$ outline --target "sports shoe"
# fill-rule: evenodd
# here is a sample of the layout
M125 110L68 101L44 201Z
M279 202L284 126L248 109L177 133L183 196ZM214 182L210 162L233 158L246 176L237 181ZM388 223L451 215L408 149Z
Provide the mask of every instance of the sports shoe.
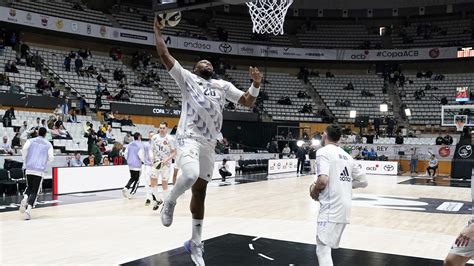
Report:
M123 197L126 198L130 198L130 193L129 188L128 190L125 186L122 190Z
M167 227L168 227L172 224L173 220L173 215L176 202L165 201L163 207L161 211L161 220L163 225Z
M27 198L23 198L20 204L20 208L19 209L20 213L25 213L27 206Z
M148 198L145 203L145 206L149 206L151 203L151 202Z
M164 202L160 199L156 201L155 199L153 209L155 211L159 209L159 206Z
M24 220L30 220L31 219L31 215L29 211L25 211L24 214Z
M205 264L203 257L203 255L204 249L202 241L200 244L196 245L192 240L187 240L189 241L184 242L184 247L185 249L191 256L192 261L198 266L204 266Z

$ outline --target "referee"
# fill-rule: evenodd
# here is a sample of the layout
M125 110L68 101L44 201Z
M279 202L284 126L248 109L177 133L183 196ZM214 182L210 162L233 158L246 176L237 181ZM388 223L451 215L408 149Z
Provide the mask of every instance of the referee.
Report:
M54 157L53 152L53 148L51 144L45 137L47 132L46 128L41 127L38 132L38 137L27 140L22 150L22 156L26 167L27 187L24 193L24 196L20 204L20 212L24 214L24 220L31 220L31 210L36 200L45 170L47 163L53 161Z

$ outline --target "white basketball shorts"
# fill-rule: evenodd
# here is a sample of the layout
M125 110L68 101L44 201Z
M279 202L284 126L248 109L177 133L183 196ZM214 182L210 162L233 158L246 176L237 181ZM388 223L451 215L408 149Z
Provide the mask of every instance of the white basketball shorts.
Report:
M209 182L212 180L215 158L215 145L210 142L206 141L198 141L195 139L185 138L187 139L178 139L177 144L177 165L179 169L183 169L188 163L193 162L197 162L199 165L199 178L203 179Z

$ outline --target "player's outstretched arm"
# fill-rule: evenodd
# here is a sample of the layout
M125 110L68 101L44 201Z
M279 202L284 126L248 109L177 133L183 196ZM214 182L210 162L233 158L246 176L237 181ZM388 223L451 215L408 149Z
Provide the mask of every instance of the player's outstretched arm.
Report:
M155 17L154 25L155 39L157 52L162 62L168 71L173 68L174 64L176 60L171 56L165 43L162 37L161 31L162 27L158 20L156 16Z
M249 74L252 80L252 84L248 91L244 93L240 99L239 98L239 103L245 106L252 107L253 107L258 96L263 76L259 71L257 67L249 67Z

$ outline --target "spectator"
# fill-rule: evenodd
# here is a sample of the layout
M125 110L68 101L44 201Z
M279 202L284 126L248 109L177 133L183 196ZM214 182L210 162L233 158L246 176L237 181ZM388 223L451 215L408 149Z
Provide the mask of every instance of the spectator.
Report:
M0 145L0 154L8 154L13 155L13 150L10 143L8 143L8 137L6 136L3 137L3 141Z
M310 165L311 171L310 169L310 174L315 174L316 172L316 148L313 146L311 146L308 155L309 155Z
M68 72L70 71L71 63L71 58L68 56L66 56L64 60L65 71L66 70Z
M16 118L15 116L14 109L12 106L11 108L7 110L4 114L2 120L4 128L5 127L11 127L12 125L12 120Z
M90 153L83 161L84 165L87 166L93 166L97 165L95 163L95 157L93 153Z
M81 167L85 166L84 162L81 159L81 154L79 152L75 152L74 157L74 158L69 161L68 164L69 167Z
M285 105L292 105L291 99L287 96L282 96L277 102L278 104Z
M133 139L130 133L128 131L126 135L124 138L123 142L124 144L128 144L132 142L133 140Z
M134 126L133 121L131 120L129 115L128 115L124 117L125 118L121 120L121 124L127 126Z
M102 106L102 92L100 88L100 84L98 84L95 92L96 98L94 103L95 107L95 111L98 112Z
M106 83L108 82L107 79L106 79L102 76L103 75L99 73L97 77L97 81L101 83Z
M103 146L103 142L102 139L97 139L96 143L93 145L92 146L91 152L94 156L95 160L95 164L98 165L99 165L102 160L102 156L101 147Z
M69 118L68 118L67 122L74 123L78 123L76 112L76 109L72 109L70 112Z
M83 76L82 72L83 64L82 58L78 56L75 61L75 70L78 76Z
M392 137L393 136L393 132L396 122L394 118L388 117L387 122L387 133L388 137Z
M232 173L229 171L228 166L226 163L227 161L227 159L223 159L222 163L219 168L219 173L221 176L221 180L222 182L226 182L226 177L228 177L232 176Z
M361 157L362 155L363 159L368 159L368 155L369 151L368 151L367 147L364 147L361 152Z
M60 104L58 104L56 108L53 112L57 120L58 119L59 119L63 117L63 114L62 109Z
M375 117L373 123L377 138L380 134L380 127L381 121L379 117Z
M296 155L297 159L298 159L297 166L297 175L298 173L302 175L303 173L304 165L306 158L306 151L304 146L302 144L302 146L298 148Z
M288 157L289 157L290 153L291 153L291 149L289 148L288 144L285 144L285 145L282 151L282 155Z
M444 138L444 145L452 145L453 143L453 139L448 133Z
M395 139L395 143L400 145L404 143L404 139L402 135L401 136L400 132L398 132L396 137Z
M30 53L30 48L27 44L23 42L20 47L21 58L22 58L26 59L28 54Z
M354 90L354 86L353 86L352 82L349 82L346 87L342 88L345 90Z
M20 128L18 132L21 134L22 133L27 130L28 130L27 121L23 121L23 124Z
M364 89L361 91L361 96L366 97L373 97L374 95L374 94Z
M41 72L43 68L43 61L44 61L42 57L40 56L38 51L37 50L35 54L32 58L32 61L34 65L35 69L37 72Z
M0 73L0 85L10 86L11 83L10 82L9 76L5 73Z
M4 40L2 36L0 36L0 57L3 57L5 48L5 44Z
M87 105L87 103L85 99L85 95L82 95L80 98L80 111L81 115L85 116L87 113L86 109Z
M369 160L377 160L378 156L377 152L373 149L375 148L371 148L370 153L369 151L367 155Z
M436 158L435 154L432 154L429 161L429 165L426 169L427 171L427 175L433 178L433 181L436 174L436 170L438 169L438 160ZM433 172L432 176L431 174L431 169Z
M114 143L115 141L115 136L113 132L112 128L109 124L107 129L106 136L107 143Z
M5 67L4 71L7 72L15 73L19 73L19 72L16 66L16 63L11 61L10 59L6 64Z
M12 148L21 148L21 144L20 139L21 133L16 133L12 140L11 144Z
M438 138L437 136L435 144L438 145L443 145L444 143L444 137L443 139L442 135L440 131Z
M108 156L109 160L110 161L114 164L112 165L121 165L126 164L126 161L122 154L123 145L121 143L117 142L113 145L113 147L111 151Z
M410 161L410 173L417 173L417 169L418 159L417 149L415 148L411 148Z

